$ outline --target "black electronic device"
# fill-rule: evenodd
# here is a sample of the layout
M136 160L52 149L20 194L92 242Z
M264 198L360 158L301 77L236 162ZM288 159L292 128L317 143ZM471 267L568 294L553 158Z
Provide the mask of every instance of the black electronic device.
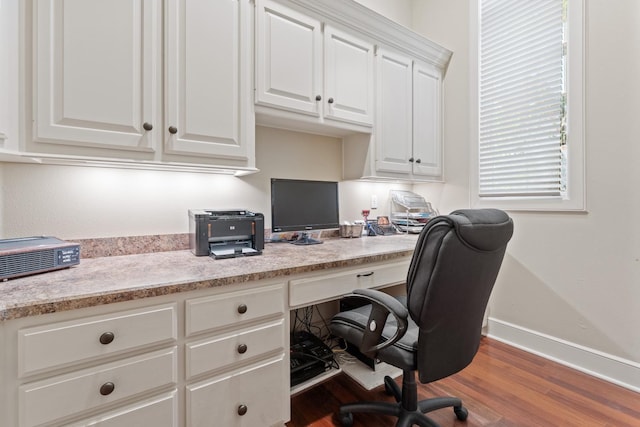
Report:
M264 247L264 218L263 214L240 209L234 210L199 210L189 210L189 243L191 251L198 256L210 255L216 259L258 255L262 254Z
M297 385L329 370L333 367L337 367L332 350L317 337L309 332L303 331L296 331L291 334L290 363L291 386Z
M271 178L272 233L291 231L300 232L300 239L291 243L302 244L314 244L322 242L311 238L304 232L312 230L339 228L339 207L338 182L283 179Z

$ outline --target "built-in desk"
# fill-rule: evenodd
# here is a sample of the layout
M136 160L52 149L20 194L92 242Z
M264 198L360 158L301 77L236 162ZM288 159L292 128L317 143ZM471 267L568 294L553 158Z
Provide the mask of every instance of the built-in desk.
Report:
M4 397L0 402L0 426L71 425L131 425L184 426L207 425L241 426L270 424L281 425L289 419L289 309L335 299L357 287L380 287L403 282L417 236L399 235L352 239L327 239L323 245L301 246L268 243L262 256L216 260L182 251L86 259L77 267L0 283L0 387Z

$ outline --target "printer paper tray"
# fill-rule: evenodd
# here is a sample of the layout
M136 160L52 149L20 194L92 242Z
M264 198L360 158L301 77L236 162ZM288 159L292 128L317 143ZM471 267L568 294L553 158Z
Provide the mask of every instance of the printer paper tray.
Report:
M258 255L262 253L262 252L249 247L228 247L223 248L211 248L210 252L210 256L216 259L231 258L235 257L248 256Z

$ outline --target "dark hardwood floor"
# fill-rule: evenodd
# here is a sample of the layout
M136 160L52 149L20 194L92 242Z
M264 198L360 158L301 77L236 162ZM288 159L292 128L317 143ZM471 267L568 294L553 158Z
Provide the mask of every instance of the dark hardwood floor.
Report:
M488 338L483 338L479 351L471 365L457 375L426 385L419 385L419 394L421 399L435 396L452 395L460 397L469 411L469 418L464 422L458 421L450 408L431 412L430 417L443 427L516 426L520 427L567 426L640 427L640 394L609 383ZM394 400L386 395L382 386L368 392L342 373L292 398L292 419L286 427L318 427L341 426L335 416L340 404L361 400ZM354 414L354 427L378 427L395 425L394 418L378 415Z

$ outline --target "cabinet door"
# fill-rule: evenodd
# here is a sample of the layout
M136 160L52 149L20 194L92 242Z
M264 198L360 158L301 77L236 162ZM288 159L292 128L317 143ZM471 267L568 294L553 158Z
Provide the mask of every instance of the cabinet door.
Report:
M19 389L19 399L20 427L34 427L86 411L113 404L129 402L136 397L177 384L177 346L169 349L160 350L98 366L22 385Z
M144 129L160 124L159 97L159 46L153 42L160 38L161 13L161 0L64 0L39 0L34 3L35 10L34 35L34 77L36 81L34 88L34 139L41 142L144 151L154 151L156 133Z
M94 416L94 417L70 424L64 424L68 427L111 427L134 426L175 427L179 426L178 419L178 398L177 391L173 390L172 392L155 397L146 399L137 403Z
M376 170L409 174L411 170L412 146L412 62L411 58L389 51L379 49L376 56L377 97L376 102Z
M257 87L256 102L316 116L320 115L322 88L322 42L321 23L317 20L279 4L268 0L257 0Z
M206 380L186 387L186 399L187 425L193 427L215 427L219 426L232 427L248 427L281 425L288 416L289 386L289 366L285 364L284 354L274 359L269 360Z
M165 152L173 154L185 154L247 159L253 148L254 126L250 108L251 66L251 26L248 0L169 0L167 15L166 58L166 107Z
M442 177L442 146L441 123L441 74L434 68L416 61L413 72L413 155L415 159L413 166L413 174L438 178Z
M361 124L371 125L373 121L373 70L374 46L349 34L325 24L324 33L325 64L324 113L325 117Z

